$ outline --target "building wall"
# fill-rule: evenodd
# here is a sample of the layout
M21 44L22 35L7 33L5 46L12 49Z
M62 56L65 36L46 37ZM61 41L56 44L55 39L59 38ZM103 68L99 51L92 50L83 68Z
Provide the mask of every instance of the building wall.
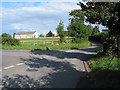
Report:
M36 32L33 34L33 38L38 38L39 36L38 37L39 33Z
M16 40L17 39L24 38L33 38L33 35L15 35Z

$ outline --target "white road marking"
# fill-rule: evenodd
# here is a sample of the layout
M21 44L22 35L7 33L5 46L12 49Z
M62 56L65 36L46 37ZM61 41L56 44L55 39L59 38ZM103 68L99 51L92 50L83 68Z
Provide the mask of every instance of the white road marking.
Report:
M3 69L7 69L15 67L16 66L11 65L13 66L6 67Z
M19 66L25 64L23 63L18 63L20 64L15 64Z
M2 71L1 69L0 72Z

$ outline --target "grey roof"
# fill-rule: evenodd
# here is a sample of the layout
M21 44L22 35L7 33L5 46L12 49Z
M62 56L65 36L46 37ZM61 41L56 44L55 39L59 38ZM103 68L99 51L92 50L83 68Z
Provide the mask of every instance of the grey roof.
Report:
M24 35L29 34L33 34L37 31L22 31L15 34L18 35Z

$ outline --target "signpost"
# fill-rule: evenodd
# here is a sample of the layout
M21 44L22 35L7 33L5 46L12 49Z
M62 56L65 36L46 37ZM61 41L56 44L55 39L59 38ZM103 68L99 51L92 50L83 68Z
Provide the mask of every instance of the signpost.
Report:
M120 58L120 35L117 40L118 52L118 58Z

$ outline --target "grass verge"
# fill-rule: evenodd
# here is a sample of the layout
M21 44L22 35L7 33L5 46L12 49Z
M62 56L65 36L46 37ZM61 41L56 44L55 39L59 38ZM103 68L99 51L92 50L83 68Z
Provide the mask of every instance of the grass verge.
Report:
M97 52L99 53L92 58L94 59L90 59L88 62L88 64L90 68L90 72L88 72L85 76L81 77L79 82L77 86L75 87L78 88L120 88L120 59L116 58L116 57L112 59L112 56L104 56L103 51L104 50L101 50Z
M88 79L92 82L91 87L94 88L120 88L120 59L116 58L117 57L112 58L112 56L105 56L104 57L103 52L101 49L96 56L94 56L96 57L88 61L88 63L90 67L90 73L88 75L89 78Z

